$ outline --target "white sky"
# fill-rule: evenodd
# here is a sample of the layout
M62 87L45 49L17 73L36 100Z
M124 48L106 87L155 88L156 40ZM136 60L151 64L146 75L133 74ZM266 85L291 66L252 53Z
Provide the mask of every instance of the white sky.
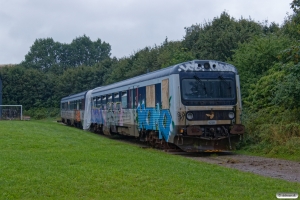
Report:
M169 41L175 41L182 40L185 34L184 27L189 27L194 24L202 24L206 21L212 21L214 17L219 17L224 10L232 17L236 19L251 17L253 20L262 22L267 20L281 25L288 13L293 13L290 7L291 0L0 0L0 64L16 64L21 62L29 51L35 40L39 38L51 38L55 41L63 43L71 43L72 40L85 34L93 41L100 39L110 44L112 48L111 55L119 58L130 55L139 50L147 46L160 45L167 36Z

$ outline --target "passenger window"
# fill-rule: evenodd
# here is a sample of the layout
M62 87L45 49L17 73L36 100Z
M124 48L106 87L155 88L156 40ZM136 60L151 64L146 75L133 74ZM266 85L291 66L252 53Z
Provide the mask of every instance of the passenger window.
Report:
M82 100L83 99L79 100L79 109L82 110L83 109L82 106Z
M96 97L94 97L92 101L92 107L95 108L96 106Z
M107 109L107 110L112 109L112 98L113 98L111 94L109 95L107 95L107 107L106 105Z
M97 108L101 108L101 97L97 97L96 106Z
M106 96L103 96L101 97L102 101L102 109L104 109L105 111L106 107Z
M115 93L114 96L114 102L119 102L119 93Z
M123 91L122 94L122 98L121 96L122 100L122 108L127 108L127 91Z

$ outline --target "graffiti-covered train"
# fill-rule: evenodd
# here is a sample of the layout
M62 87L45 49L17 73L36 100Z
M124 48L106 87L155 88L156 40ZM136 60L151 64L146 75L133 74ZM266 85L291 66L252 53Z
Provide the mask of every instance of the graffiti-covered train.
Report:
M175 146L187 152L206 152L229 151L234 150L237 142L241 139L245 129L241 122L242 109L239 76L237 70L234 66L227 63L211 60L193 60L168 67L163 69L138 76L119 82L89 90L81 93L62 98L61 103L61 122L88 130L97 131L107 135L118 134L136 137L153 145Z

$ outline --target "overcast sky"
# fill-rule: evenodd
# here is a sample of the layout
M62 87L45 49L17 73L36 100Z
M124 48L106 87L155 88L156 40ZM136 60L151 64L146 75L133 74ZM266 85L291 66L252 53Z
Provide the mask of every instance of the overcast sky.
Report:
M184 27L189 27L194 24L202 24L206 21L212 21L214 17L218 17L224 11L236 19L251 17L253 20L262 22L266 20L270 22L275 22L281 25L288 13L293 13L290 7L291 0L0 0L0 64L16 64L22 62L36 39L41 38L53 38L53 40L62 43L71 43L72 40L85 34L93 41L100 39L110 44L112 48L111 55L119 58L130 55L139 50L147 46L160 45L167 36L169 41L175 41L182 40L185 34Z

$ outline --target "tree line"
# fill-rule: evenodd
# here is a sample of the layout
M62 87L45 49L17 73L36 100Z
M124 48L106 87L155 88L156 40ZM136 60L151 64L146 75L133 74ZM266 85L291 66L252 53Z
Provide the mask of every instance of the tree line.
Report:
M234 19L226 11L208 22L201 24L195 24L185 28L185 37L180 41L169 41L167 37L160 45L148 46L122 58L111 57L111 45L99 39L93 41L86 35L76 38L69 44L63 44L55 41L51 38L37 39L25 56L25 60L13 67L4 67L0 69L0 74L3 84L3 104L22 104L25 110L31 110L37 108L58 108L60 99L65 96L122 80L182 62L195 59L212 59L231 63L236 66L240 74L244 111L244 121L249 133L245 142L251 144L258 140L267 146L272 143L280 141L286 143L291 141L287 138L295 137L300 153L300 128L299 124L300 114L299 110L300 104L300 66L299 62L300 56L300 4L299 0L294 0L289 4L293 10L293 14L287 16L282 25L271 22L257 22L249 18ZM278 131L272 132L275 127L285 131L286 135ZM285 122L285 127L277 127L279 122ZM276 141L272 139L278 137Z

